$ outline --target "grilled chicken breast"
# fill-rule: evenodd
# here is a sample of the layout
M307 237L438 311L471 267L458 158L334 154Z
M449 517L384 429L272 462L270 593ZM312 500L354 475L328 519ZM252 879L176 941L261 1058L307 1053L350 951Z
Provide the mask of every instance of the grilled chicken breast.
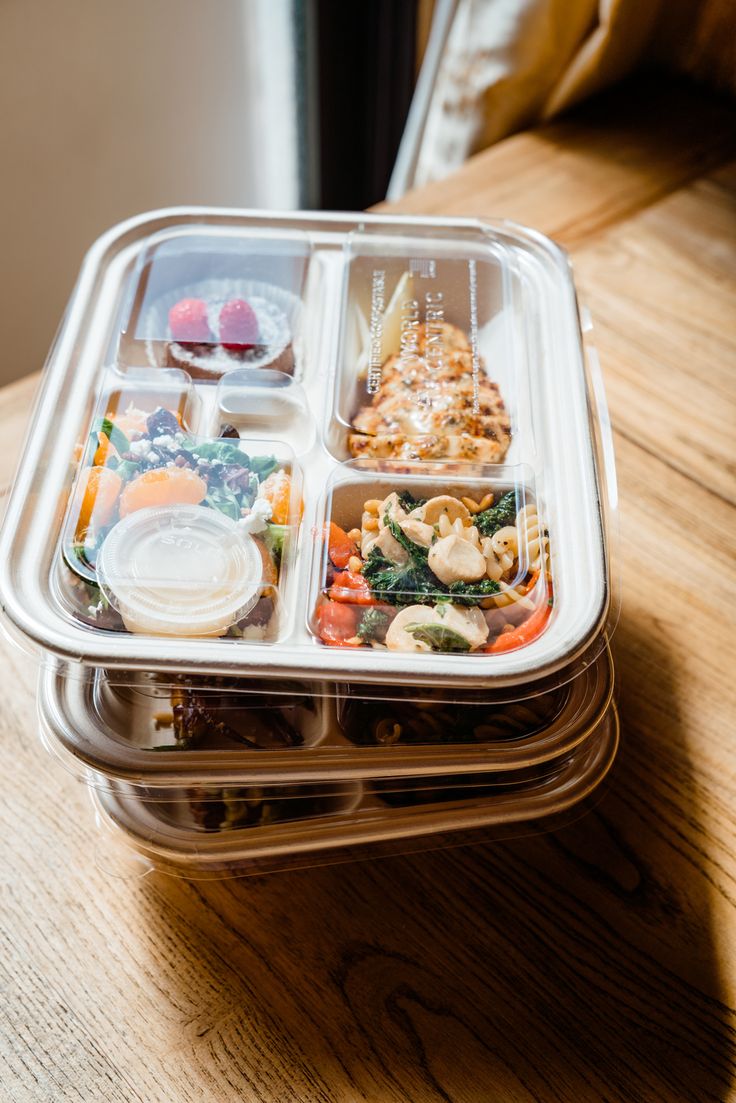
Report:
M361 407L353 420L354 433L349 436L350 453L355 457L411 459L460 459L479 462L497 463L504 459L510 443L510 421L497 385L486 374L481 360L474 378L472 354L466 336L456 327L446 324L441 327L441 356L424 355L437 337L437 326L427 335L425 326L418 327L417 354L401 359L398 355L390 356L383 366L380 385L371 402Z

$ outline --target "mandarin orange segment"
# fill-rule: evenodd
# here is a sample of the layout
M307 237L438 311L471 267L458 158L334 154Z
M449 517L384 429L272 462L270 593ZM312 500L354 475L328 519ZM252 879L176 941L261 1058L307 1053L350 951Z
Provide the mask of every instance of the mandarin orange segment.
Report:
M109 458L118 454L109 439L105 434L101 432L97 434L98 442L98 446L94 454L93 463L96 466L104 466Z
M145 412L130 405L125 412L108 412L106 417L119 429L128 436L135 431L143 433L147 432L147 419L149 415Z
M123 492L120 502L120 518L142 508L175 504L185 504L194 505L200 503L207 495L207 483L190 468L164 467L146 471L128 484Z
M292 488L290 475L282 470L274 472L268 476L259 489L259 497L265 498L271 504L272 510L271 520L274 524L285 525L289 523L291 508L291 498ZM300 502L300 516L302 507Z
M262 582L272 585L276 585L278 581L278 572L269 551L261 537L254 535L252 538L260 554L262 562L263 569Z
M122 479L113 471L100 465L84 469L78 485L77 495L81 502L77 520L77 533L81 534L88 529L92 520L99 529L105 526L112 517L123 485Z

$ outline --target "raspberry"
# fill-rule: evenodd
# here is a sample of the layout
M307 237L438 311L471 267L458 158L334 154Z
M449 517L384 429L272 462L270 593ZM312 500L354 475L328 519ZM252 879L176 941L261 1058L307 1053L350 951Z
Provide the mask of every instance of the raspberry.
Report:
M205 343L213 340L208 321L207 304L202 300L193 298L180 300L169 310L168 321L173 340L185 343Z
M259 329L257 317L251 306L245 300L235 299L228 302L222 307L219 317L220 339L225 348L238 350L252 347L259 343Z

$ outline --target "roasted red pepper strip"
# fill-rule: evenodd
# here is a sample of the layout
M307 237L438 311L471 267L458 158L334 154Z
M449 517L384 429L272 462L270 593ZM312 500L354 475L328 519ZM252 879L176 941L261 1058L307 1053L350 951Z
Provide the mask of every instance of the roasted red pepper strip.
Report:
M324 603L318 607L316 614L319 635L323 642L332 646L358 646L358 644L350 644L346 641L353 639L356 635L360 612L353 606L330 601Z
M359 573L348 571L341 571L335 575L329 591L329 598L334 601L359 605L371 605L376 603L367 580Z
M490 644L483 649L487 653L500 653L510 651L530 643L542 633L550 616L552 607L552 597L550 593L549 599L541 606L531 614L529 618L520 625L512 630L503 632Z
M330 522L328 530L328 552L331 562L338 568L342 569L347 567L351 556L358 555L358 550L355 544L349 537L346 532L333 522Z

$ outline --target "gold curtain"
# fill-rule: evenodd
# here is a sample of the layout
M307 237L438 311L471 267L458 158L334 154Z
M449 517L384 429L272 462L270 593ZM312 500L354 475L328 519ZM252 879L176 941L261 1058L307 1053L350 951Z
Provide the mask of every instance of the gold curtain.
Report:
M732 0L459 0L421 134L412 187L449 174L475 152L516 131L550 118L626 75L638 66L654 61L731 89L736 85L736 3Z

